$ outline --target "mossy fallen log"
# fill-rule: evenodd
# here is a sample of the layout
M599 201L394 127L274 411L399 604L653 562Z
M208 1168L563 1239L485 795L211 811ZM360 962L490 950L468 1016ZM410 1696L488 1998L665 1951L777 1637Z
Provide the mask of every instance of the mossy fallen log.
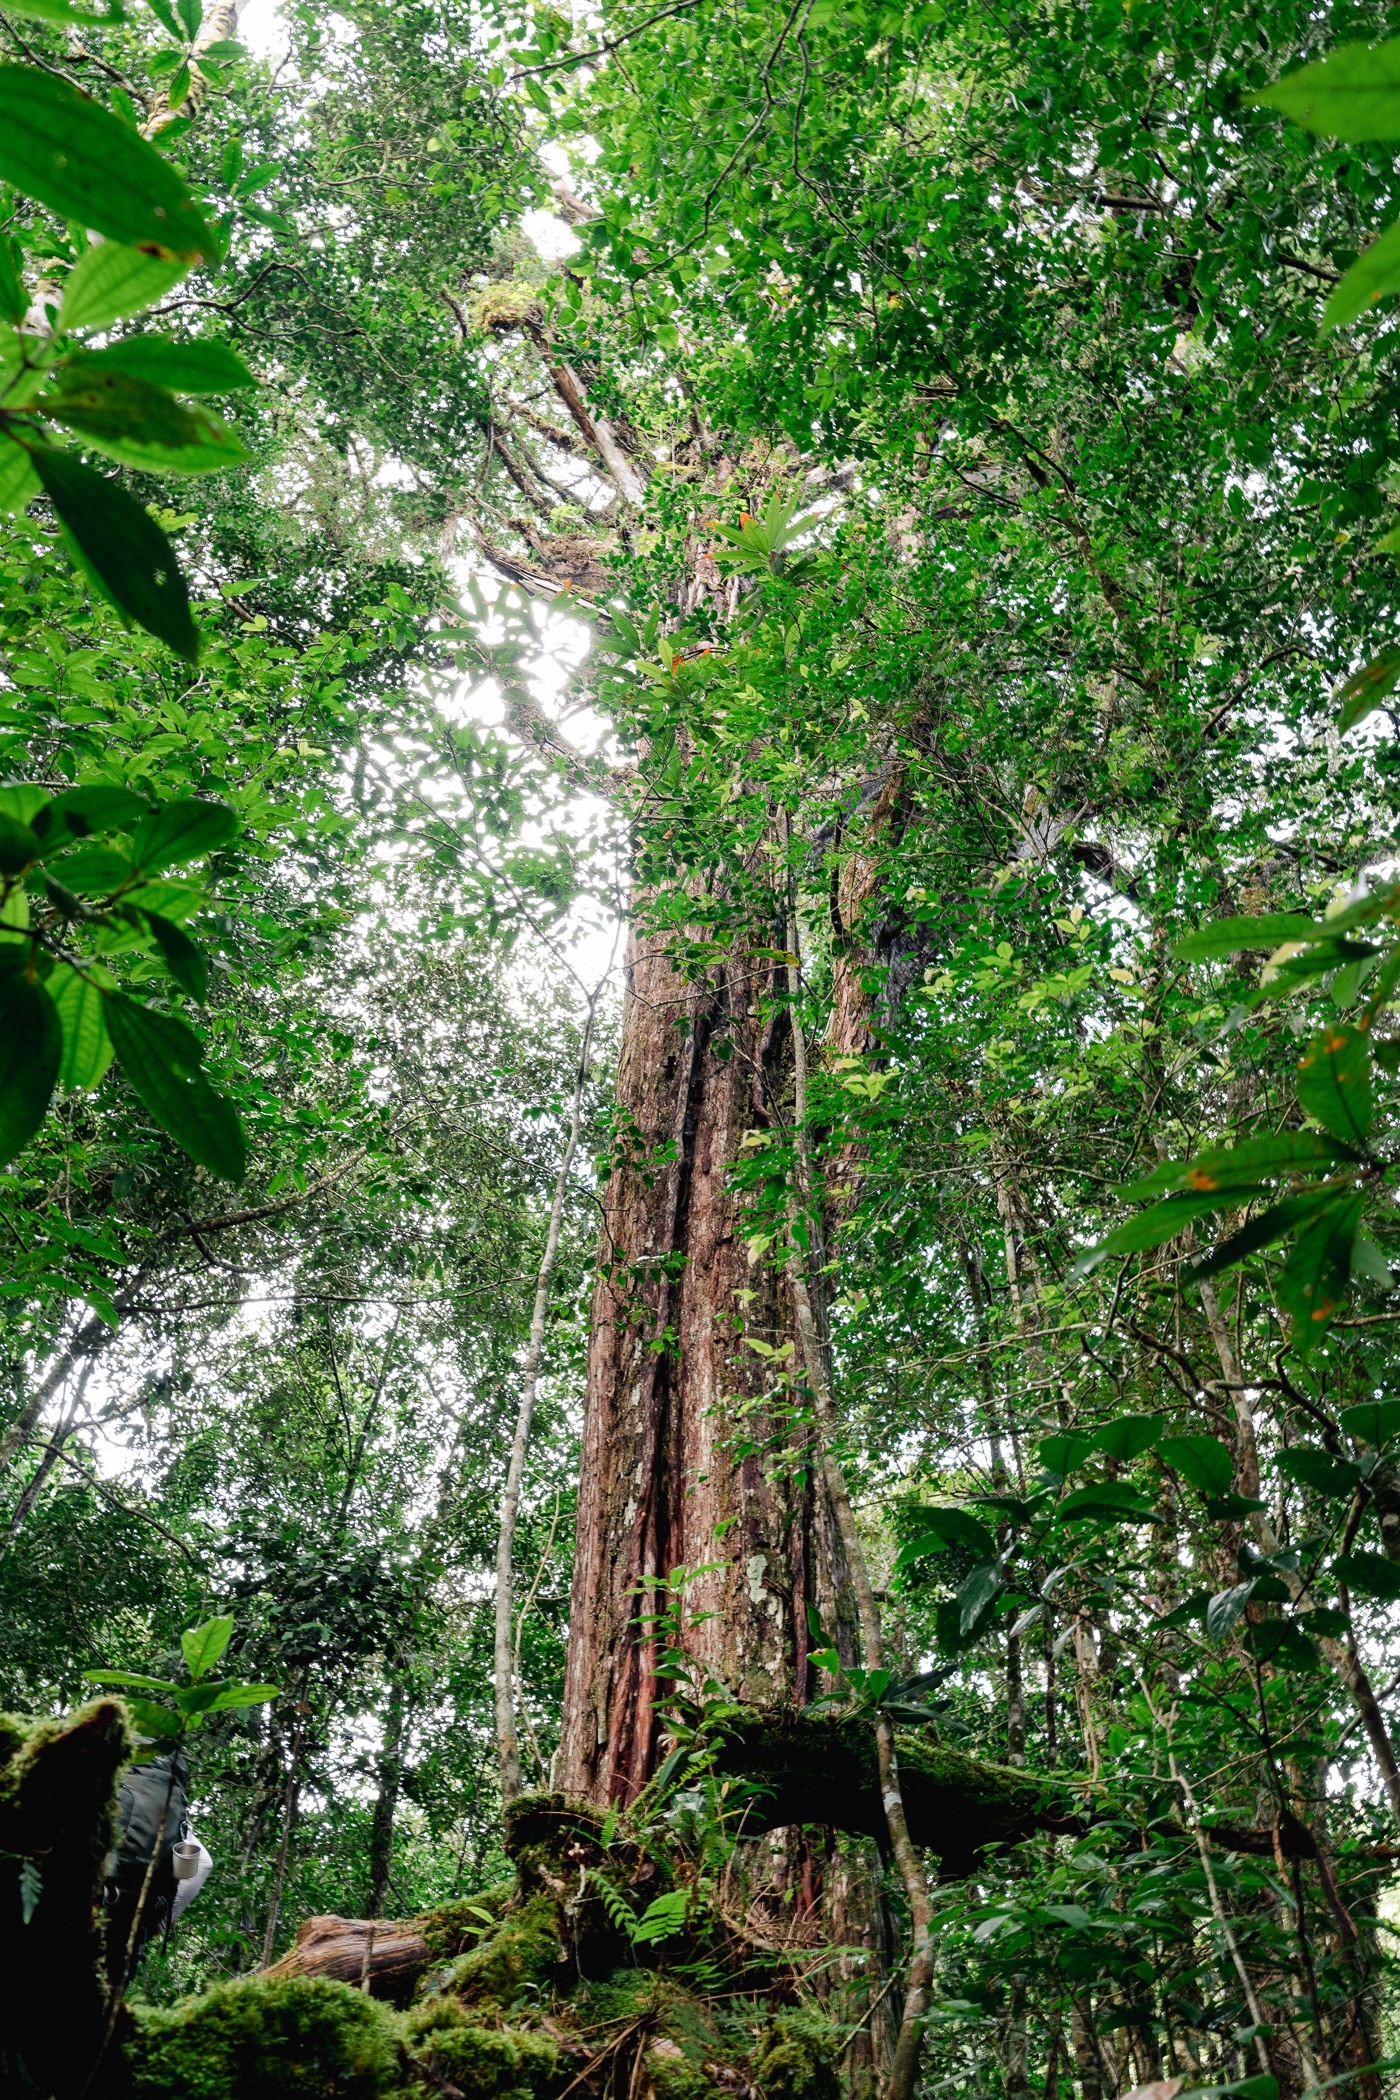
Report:
M870 1836L883 1843L886 1835L873 1731L867 1722L847 1717L811 1715L791 1707L750 1710L724 1723L716 1756L717 1770L757 1788L745 1816L745 1834L756 1835L791 1824L813 1824ZM1065 1785L1024 1769L991 1763L909 1731L897 1737L901 1785L911 1837L936 1858L941 1879L971 1876L986 1846L1022 1842L1039 1832L1076 1832L1085 1826Z
M99 1904L103 1864L114 1843L116 1778L132 1747L124 1707L106 1698L59 1720L0 1716L0 1974L4 1980L5 2013L0 2023L0 2089L6 2096L63 2096L80 2091L101 2047L107 2009Z

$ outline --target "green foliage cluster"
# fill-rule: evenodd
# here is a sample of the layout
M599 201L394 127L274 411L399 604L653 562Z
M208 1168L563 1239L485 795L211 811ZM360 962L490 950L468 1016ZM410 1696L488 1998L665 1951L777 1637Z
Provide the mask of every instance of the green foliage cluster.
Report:
M929 2090L1090 2099L1177 2077L1190 2089L1376 2095L1396 2047L1392 1896L1400 1802L1393 1716L1400 1554L1395 1335L1397 436L1393 9L1115 4L608 7L584 34L551 10L292 6L286 73L199 39L192 9L81 15L54 2L2 79L7 499L0 595L10 1026L6 1222L7 1695L57 1705L89 1662L160 1676L181 1627L238 1603L231 1669L283 1696L206 1722L200 1820L227 1877L144 1985L157 1998L233 1975L184 2008L138 2012L160 2078L198 2092L196 2057L259 2066L254 1965L302 1913L460 1901L497 1872L483 1576L578 1007L509 973L613 892L576 806L597 790L626 821L638 934L667 938L722 1064L767 1028L730 1193L754 1288L716 1310L764 1393L718 1413L735 1464L811 1480L819 1467L812 1396L781 1307L792 1262L812 1272L892 1664L870 1673L819 1619L798 1669L817 1721L919 1728L909 1792L965 1756L1078 1798L1080 1822L979 1851L974 1878L939 1885ZM519 1658L542 1784L557 1725L591 1208L573 1201L520 1556L539 1572ZM500 2094L566 2075L520 2007L557 1959L559 1912L539 1892L455 1963L453 1995L400 2028L432 2073ZM632 1885L609 1833L578 1902L640 1967L580 1989L613 2034L637 2020L655 1963L714 1960L684 1886ZM530 594L601 606L582 690L609 739L590 759L528 686L541 635L517 605L462 602L451 568L465 553ZM826 2100L881 2020L870 1990L835 2039L811 2003L776 2013L749 2065L767 2099ZM695 1755L682 1706L656 1811L690 1832L711 1892L734 1880L746 1783ZM355 1994L288 1986L277 2017L344 2087L391 2078L387 2018ZM545 134L575 151L577 251L551 269L519 235ZM210 885L167 881L148 850L171 811L221 809ZM597 1155L663 1170L671 1137L607 1114L594 1086ZM51 165L59 126L121 146L110 194ZM683 2028L646 2074L666 2100L690 2100L697 2075ZM494 672L509 736L462 720L461 680ZM907 1926L901 1889L864 1861L895 1946ZM666 1596L648 1624L684 1664L684 1618ZM793 1029L811 1053L799 1134ZM238 439L203 403L239 393Z

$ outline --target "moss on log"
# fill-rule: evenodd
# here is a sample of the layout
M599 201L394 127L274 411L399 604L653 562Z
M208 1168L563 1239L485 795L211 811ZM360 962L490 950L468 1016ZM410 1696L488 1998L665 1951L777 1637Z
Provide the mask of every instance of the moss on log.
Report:
M751 1782L758 1790L746 1815L745 1832L753 1836L789 1824L816 1824L886 1839L873 1732L864 1720L812 1715L789 1708L756 1709L725 1723L717 1764L722 1773ZM987 1845L1021 1842L1040 1831L1072 1832L1083 1827L1068 1789L1040 1775L978 1759L912 1732L897 1737L901 1782L911 1837L937 1858L941 1879L965 1878L975 1870L979 1855Z

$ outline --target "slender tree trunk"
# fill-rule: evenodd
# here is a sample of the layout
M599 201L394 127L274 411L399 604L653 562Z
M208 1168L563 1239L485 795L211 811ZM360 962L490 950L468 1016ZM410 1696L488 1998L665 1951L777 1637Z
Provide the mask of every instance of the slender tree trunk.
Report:
M548 1303L556 1263L569 1182L581 1130L583 1098L599 988L590 1000L575 1077L569 1133L556 1178L545 1245L538 1270L532 1317L498 1531L494 1633L495 1717L502 1804L512 1800L522 1789L515 1693L513 1557L520 1496L543 1351Z
M395 1820L403 1773L403 1755L407 1716L407 1702L403 1678L395 1676L391 1682L377 1775L377 1791L371 1817L369 1845L369 1886L364 1915L372 1919L380 1916L392 1873Z
M1102 2067L1097 2040L1085 2008L1085 1999L1076 1994L1070 2001L1070 2036L1084 2100L1102 2100L1103 2090Z
M827 1487L853 1585L867 1671L885 1667L883 1628L863 1546L837 1453L839 1429L824 1340L817 1326L807 1272L813 1238L820 1226L806 1139L807 1093L806 1048L799 1006L801 985L798 925L790 910L787 930L789 999L795 1075L793 1122L796 1186L789 1196L790 1276L808 1382L815 1397ZM903 2015L886 2086L886 2100L909 2100L916 2087L923 2032L933 1981L932 1904L925 1868L909 1834L900 1784L893 1723L883 1709L876 1714L875 1733L883 1805L889 1837L910 1910L913 1944L905 1988Z
M71 1402L52 1434L39 1462L17 1501L0 1545L0 1560L4 1556L37 1504L45 1483L60 1458L64 1445L72 1433L94 1366L93 1358L88 1358L83 1364Z
M101 1314L93 1314L79 1325L70 1340L22 1406L20 1414L0 1438L0 1475L9 1469L19 1451L31 1441L45 1405L76 1367L102 1354L114 1339L116 1332ZM149 1279L149 1270L140 1268L114 1300L115 1309L120 1313L131 1304Z
M265 1969L271 1965L275 1944L279 1910L291 1835L299 1796L299 1763L303 1734L303 1720L299 1716L294 1731L284 1793L282 1825L264 1936L261 1967Z

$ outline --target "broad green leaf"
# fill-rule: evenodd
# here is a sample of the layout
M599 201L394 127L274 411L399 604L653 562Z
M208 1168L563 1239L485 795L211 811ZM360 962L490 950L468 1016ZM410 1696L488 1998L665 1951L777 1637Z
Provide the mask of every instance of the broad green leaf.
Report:
M1359 1403L1341 1411L1338 1420L1345 1433L1375 1449L1379 1449L1400 1433L1400 1399Z
M6 959L13 960L13 950L16 936L12 929L27 929L31 922L28 895L24 888L17 884L0 904L0 929L4 929L3 938Z
M208 339L181 341L150 335L136 335L98 350L84 351L81 362L85 371L113 371L159 387L189 394L219 394L259 384L244 363L223 343Z
M281 1687L270 1684L256 1685L234 1685L221 1692L208 1710L214 1712L242 1708L270 1701L280 1696Z
M1332 1023L1321 1029L1298 1064L1298 1095L1303 1108L1344 1143L1364 1148L1374 1115L1369 1049L1366 1034L1351 1024Z
M122 0L110 0L109 6L94 9L77 4L77 0L6 0L6 12L26 18L42 20L71 28L95 27L121 23L126 19Z
M1126 1200L1141 1201L1179 1189L1205 1193L1213 1189L1242 1189L1285 1174L1311 1172L1356 1155L1324 1133L1299 1131L1247 1140L1237 1146L1210 1148L1186 1162L1163 1162L1152 1174L1136 1182L1118 1186L1113 1192Z
M1276 1297L1292 1318L1292 1344L1305 1359L1348 1294L1352 1245L1364 1211L1364 1197L1353 1193L1309 1220L1299 1232L1295 1244L1275 1280Z
M1047 1487L1027 1498L1005 1495L981 1494L969 1498L977 1507L994 1510L1019 1525L1032 1521L1039 1509L1053 1497L1053 1490Z
M1392 645L1382 650L1374 660L1346 681L1339 691L1340 709L1337 726L1344 732L1366 718L1385 701L1400 680L1400 646Z
M38 446L32 448L33 463L58 516L70 551L91 581L122 612L192 663L199 657L199 639L190 614L188 594L175 554L162 530L122 487L89 469L66 452Z
M135 870L131 862L115 848L88 843L46 862L46 873L70 892L90 896L110 894L134 878Z
M965 1636L961 1630L961 1610L959 1602L955 1599L938 1604L935 1614L935 1627L937 1646L944 1654L957 1655L976 1645L983 1629L979 1628Z
M114 321L129 317L156 303L187 274L189 264L148 254L117 241L110 240L88 247L67 278L56 323L56 334L107 327Z
M183 1716L196 1725L205 1714L213 1711L226 1681L216 1680L196 1682L176 1690L171 1702Z
M1092 1438L1093 1446L1111 1458L1124 1463L1130 1462L1152 1447L1160 1435L1162 1424L1158 1417L1145 1414L1132 1414L1119 1417L1100 1428Z
M999 1558L994 1558L973 1569L959 1588L956 1599L959 1615L959 1634L964 1639L970 1636L1002 1588L1002 1564Z
M60 1085L69 1091L96 1087L109 1066L113 1053L106 1026L103 993L96 985L61 960L56 963L46 984L62 1027L62 1053L58 1076Z
M29 303L17 265L17 248L9 238L0 237L0 317L17 326L24 318ZM6 354L12 353L15 346L6 342Z
M1077 1259L1071 1273L1076 1277L1089 1274L1104 1258L1151 1249L1177 1236L1194 1220L1237 1205L1249 1194L1247 1190L1176 1195L1129 1219Z
M42 814L49 806L50 798L46 790L32 783L20 782L0 787L0 814L30 826L38 837L44 837L47 820Z
M143 914L170 973L188 995L202 1004L207 996L208 980L208 962L203 950L177 925L154 912L147 911Z
M1037 1447L1040 1461L1048 1472L1063 1476L1085 1463L1096 1448L1092 1439L1073 1433L1066 1433L1043 1439Z
M1260 1499L1245 1496L1232 1492L1221 1495L1207 1496L1205 1502L1206 1515L1213 1521L1233 1521L1264 1509L1268 1506Z
M137 1673L99 1669L90 1669L81 1673L86 1681L114 1687L124 1687L173 1693L179 1688L172 1682Z
M1349 1622L1348 1614L1331 1607L1315 1606L1303 1613L1298 1622L1304 1631L1312 1636L1324 1638L1339 1638L1345 1635Z
M146 874L151 874L184 861L195 859L227 843L238 832L237 814L225 803L191 798L164 803L138 826L132 838L132 856Z
M1216 1641L1223 1639L1241 1615L1257 1587L1252 1579L1212 1596L1206 1608L1205 1627L1207 1638Z
M43 842L46 856L73 838L84 838L107 830L128 828L151 809L148 799L122 787L95 785L67 791L45 803L32 820L34 829Z
M0 438L0 515L16 514L35 496L41 492L41 485L27 450L7 438Z
M996 1553L995 1543L990 1530L966 1511L955 1507L929 1506L908 1513L910 1525L917 1528L917 1535L903 1551L908 1553L912 1547L921 1547L925 1553L955 1545L968 1546L989 1559Z
M185 1662L192 1678L196 1680L206 1676L222 1657L232 1636L234 1621L232 1615L216 1616L194 1628L186 1630L181 1636L181 1647Z
M1338 1459L1318 1447L1294 1447L1278 1453L1275 1460L1276 1469L1295 1482L1330 1497L1349 1498L1363 1476L1359 1468L1347 1461Z
M27 66L0 65L0 177L60 216L105 235L108 239L186 261L217 256L218 244L172 166L129 126L59 78Z
M1286 942L1329 939L1333 928L1295 913L1275 913L1252 917L1232 917L1219 920L1179 938L1170 951L1177 960L1190 961L1216 959L1238 951L1250 949L1273 949Z
M1233 1474L1233 1461L1230 1451L1220 1440L1206 1435L1192 1434L1160 1439L1157 1448L1158 1454L1174 1471L1204 1494L1219 1495L1229 1488Z
M1361 1279L1378 1285L1387 1292L1394 1287L1393 1272L1381 1249L1364 1226L1356 1233L1352 1245L1350 1259L1350 1274L1353 1279Z
M221 1178L237 1183L246 1170L246 1141L234 1107L212 1087L202 1072L198 1040L184 1024L119 994L109 996L106 1009L108 1029L125 1078L155 1121L189 1156Z
M1251 1628L1247 1637L1249 1648L1262 1661L1269 1661L1286 1670L1302 1673L1317 1671L1320 1666L1315 1648L1300 1624L1281 1620L1270 1620Z
M1201 1618L1208 1601L1207 1593L1201 1589L1194 1592L1172 1610L1153 1622L1154 1630L1174 1630L1182 1628Z
M41 856L43 845L31 827L8 815L0 814L0 876L16 876L35 863Z
M1284 1199L1259 1215L1218 1245L1206 1258L1195 1265L1191 1273L1197 1279L1209 1278L1260 1250L1275 1243L1319 1213L1336 1203L1339 1192L1337 1187L1325 1186Z
M120 462L158 473L201 474L243 463L249 456L239 440L209 411L180 402L164 388L113 369L91 374L85 359L63 368L59 391L42 395L34 405L46 418L78 433L87 443Z
M1281 79L1257 95L1256 101L1279 110L1304 128L1325 136L1352 141L1400 136L1400 40L1373 47L1360 42L1342 45L1323 59Z
M184 1733L184 1718L175 1710L137 1696L127 1698L126 1703L136 1730L140 1735L159 1742L177 1739Z
M62 1049L62 1026L47 989L27 972L24 947L20 947L13 961L8 951L0 975L0 1166L15 1157L43 1124L58 1075Z
M1055 1514L1058 1522L1073 1522L1091 1519L1137 1524L1160 1521L1152 1504L1124 1484L1113 1482L1099 1482L1086 1485L1070 1493L1058 1505Z
M1365 1550L1351 1552L1338 1558L1331 1571L1335 1578L1349 1589L1381 1602L1400 1601L1400 1564L1377 1552Z
M158 911L161 916L182 925L208 903L207 891L193 883L157 878L141 882L126 896L125 902L144 911Z

